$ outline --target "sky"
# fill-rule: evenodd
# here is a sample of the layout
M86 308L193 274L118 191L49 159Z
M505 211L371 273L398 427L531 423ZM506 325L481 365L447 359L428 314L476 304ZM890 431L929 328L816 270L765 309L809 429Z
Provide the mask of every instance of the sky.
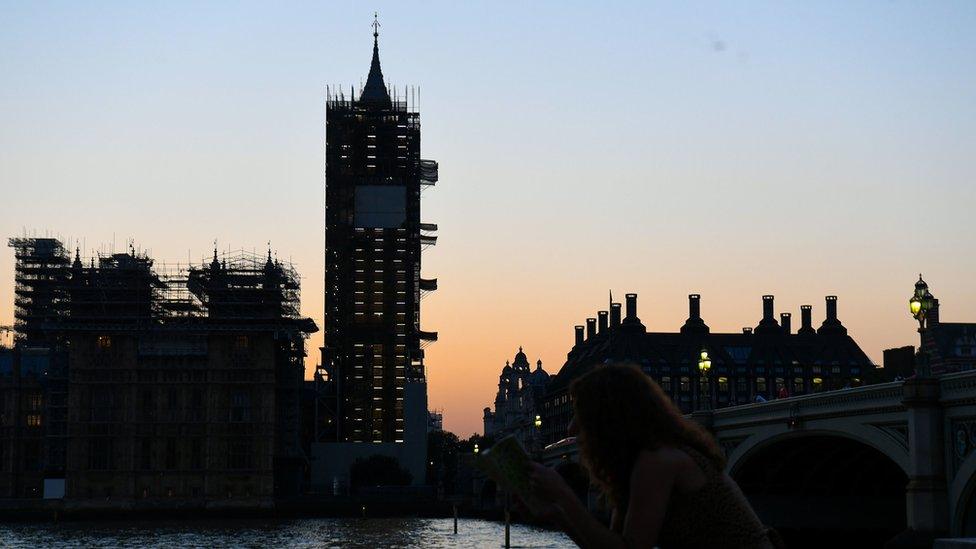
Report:
M906 302L921 271L941 303L943 321L976 321L976 220L976 32L976 2L854 2L317 2L313 3L187 2L150 3L0 2L0 236L60 235L87 254L123 249L130 239L160 261L199 261L213 249L275 250L302 272L303 312L323 323L325 85L358 86L369 70L372 12L379 11L381 61L388 81L421 87L422 157L440 161L440 182L423 195L423 221L439 224L439 244L424 252L423 277L439 279L439 289L422 301L422 327L441 336L426 352L430 406L445 414L445 427L464 436L481 430L482 408L492 404L500 370L519 348L557 372L573 342L573 327L607 306L608 291L639 293L638 314L651 331L676 331L687 316L687 293L701 293L703 316L713 331L736 331L759 322L762 294L775 294L777 313L813 303L815 325L823 321L824 295L839 295L839 317L869 356L880 365L883 349L917 342ZM0 325L13 323L13 252L0 249ZM322 332L309 340L308 374L317 360Z

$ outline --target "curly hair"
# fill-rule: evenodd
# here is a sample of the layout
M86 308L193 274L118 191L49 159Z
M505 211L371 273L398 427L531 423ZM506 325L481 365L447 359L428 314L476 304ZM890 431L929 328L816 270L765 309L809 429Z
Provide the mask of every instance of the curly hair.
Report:
M710 459L720 471L725 465L725 458L713 437L696 423L686 419L658 384L632 363L600 366L576 380L569 389L578 430L577 440L583 463L591 477L618 511L625 511L629 495L629 483L633 466L641 451L658 449L663 446L690 447Z

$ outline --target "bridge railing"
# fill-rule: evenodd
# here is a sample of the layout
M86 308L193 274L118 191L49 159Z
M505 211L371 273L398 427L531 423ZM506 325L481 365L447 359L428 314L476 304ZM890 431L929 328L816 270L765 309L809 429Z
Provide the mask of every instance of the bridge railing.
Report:
M717 428L750 423L761 419L765 421L824 415L884 412L903 410L904 380L852 388L828 391L719 409L712 412L712 425ZM940 400L946 404L970 400L976 391L976 370L939 375Z
M759 421L782 420L788 421L793 418L824 414L842 414L854 412L872 411L883 412L902 409L903 382L899 381L845 389L840 389L805 395L772 400L762 403L753 403L714 410L712 418L714 428L718 428Z
M939 377L940 387L940 400L944 403L949 403L972 400L974 394L976 394L976 370L945 374Z

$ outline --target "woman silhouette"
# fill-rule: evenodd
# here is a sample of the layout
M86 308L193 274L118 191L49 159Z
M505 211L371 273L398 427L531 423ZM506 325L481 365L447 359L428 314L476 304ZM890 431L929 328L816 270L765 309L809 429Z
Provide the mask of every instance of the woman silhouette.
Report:
M592 480L603 492L612 508L610 527L606 527L590 514L572 490L555 471L538 464L531 464L530 479L536 502L532 512L557 524L580 546L586 548L715 547L734 548L772 548L782 546L775 532L764 527L735 482L724 471L725 459L713 438L695 423L685 419L670 399L653 380L632 365L608 365L599 367L578 379L569 389L575 414L569 433L576 434L582 460Z

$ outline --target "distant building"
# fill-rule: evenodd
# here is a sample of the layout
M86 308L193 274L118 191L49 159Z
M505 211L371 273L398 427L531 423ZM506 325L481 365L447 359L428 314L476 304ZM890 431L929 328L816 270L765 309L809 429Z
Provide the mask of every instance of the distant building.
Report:
M915 348L912 346L897 347L899 348L886 349L883 351L882 376L881 381L889 381L901 378L905 379L914 375L915 363Z
M0 498L39 498L45 495L45 478L63 478L65 466L65 417L64 391L53 390L49 381L55 374L48 349L0 347ZM64 377L60 375L58 381L60 385ZM63 481L59 492L63 495Z
M428 413L429 420L428 427L428 432L443 431L443 412L439 410L433 410Z
M531 370L527 357L520 347L512 362L507 362L499 377L498 388L494 403L494 409L484 408L484 436L496 439L509 435L515 435L526 448L538 447L541 441L540 429L542 401L550 376L543 368L541 359L537 361L535 370Z
M925 328L920 331L920 344L916 358L916 366L919 359L923 357L933 375L976 369L976 323L943 322L940 317L940 301L930 293L927 283L920 277L915 286L916 291L926 295L931 302L931 307L926 314Z
M421 159L420 116L405 90L387 89L379 60L377 23L375 27L372 60L365 84L358 92L352 88L330 90L326 104L325 272L325 334L321 368L316 375L320 381L319 434L312 452L313 483L326 491L343 482L354 459L375 454L393 455L413 476L415 482L423 482L426 469L426 438L428 423L424 345L437 340L437 333L421 330L421 301L424 294L437 289L437 280L421 278L421 251L436 242L436 224L421 222L421 193L438 180L437 162Z
M101 256L85 265L77 254L71 262L60 243L39 239L11 239L17 255L17 346L0 353L0 496L62 498L95 506L224 506L270 506L276 497L300 493L306 457L301 448L298 404L307 335L317 329L312 321L299 315L299 276L285 263L244 253L215 256L210 264L159 271L150 257L134 251Z
M801 305L801 324L797 332L792 330L790 313L781 313L779 322L774 316L774 296L763 296L763 315L757 326L743 329L742 333L712 333L700 314L700 297L696 294L689 295L689 317L678 332L649 332L637 315L637 294L627 294L626 315L621 318L621 303L610 303L610 311L599 311L598 316L575 328L575 344L568 354L567 361L549 384L542 405L542 432L546 445L564 439L571 412L568 389L573 380L604 363L632 362L657 381L683 412L688 413L698 409L722 407L859 385L865 375L876 367L850 336L838 317L836 296L826 297L826 318L817 330L812 326L812 305ZM706 356L711 369L703 376L700 364Z

